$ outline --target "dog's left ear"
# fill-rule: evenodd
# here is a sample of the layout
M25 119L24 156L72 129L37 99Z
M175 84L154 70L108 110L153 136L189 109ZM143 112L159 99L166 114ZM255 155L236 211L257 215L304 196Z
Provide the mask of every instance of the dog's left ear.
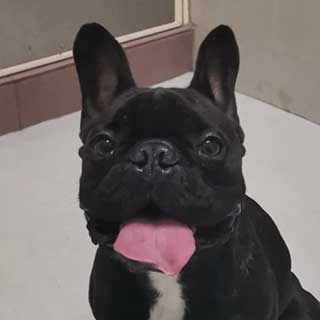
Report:
M119 95L125 90L135 86L135 83L133 79L125 53L121 46L113 36L103 27L96 23L90 23L81 27L76 37L73 48L73 53L80 84L83 105L81 117L81 129L87 120L95 117L107 109L115 97Z
M239 49L233 32L229 26L220 25L209 33L201 45L199 51L194 76L191 82L190 87L200 92L213 100L216 105L232 120L239 124L239 118L237 112L234 90L239 68Z

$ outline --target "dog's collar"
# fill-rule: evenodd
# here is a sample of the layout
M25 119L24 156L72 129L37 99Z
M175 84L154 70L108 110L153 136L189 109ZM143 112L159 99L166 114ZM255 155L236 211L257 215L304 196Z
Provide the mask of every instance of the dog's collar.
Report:
M232 218L230 220L230 225L232 229L231 231L235 230L234 229L235 223L240 214L241 214L242 210L242 204L240 203L236 205L235 209L232 210L227 216L228 218Z
M236 223L242 211L242 206L239 202L235 207L230 213L226 215L221 224L223 224L222 232L220 231L216 241L209 242L205 243L201 243L201 241L198 241L197 246L197 251L201 251L209 249L225 243L229 240L236 226ZM107 244L111 240L109 236L102 230L100 223L91 218L87 209L83 209L84 213L87 223L87 227L90 236L94 244L103 245Z
M201 242L201 240L197 242L197 252L201 252L206 250L211 249L220 245L220 246L228 242L233 234L237 224L238 219L242 212L242 204L240 203L235 206L235 208L220 222L222 225L222 231L221 231L217 234L216 241Z

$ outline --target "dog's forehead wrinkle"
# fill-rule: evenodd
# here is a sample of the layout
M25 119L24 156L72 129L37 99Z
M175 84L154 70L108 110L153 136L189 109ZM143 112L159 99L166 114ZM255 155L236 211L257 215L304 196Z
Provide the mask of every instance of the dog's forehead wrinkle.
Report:
M198 114L174 89L160 88L150 89L140 91L136 91L132 96L126 95L127 99L119 99L113 107L114 111L111 122L113 125L118 126L125 118L127 122L125 125L132 130L143 131L147 134L151 131L157 131L160 135L161 132L174 134L180 132L190 132L190 129L201 130L207 126ZM177 122L182 125L177 127ZM148 122L144 120L148 118Z
M129 104L133 104L141 95L145 95L143 96L149 95L149 94L152 89L148 88L132 88L127 90L115 99L110 108L110 110L108 110L108 114L112 117L110 118L115 118L118 114L124 111Z

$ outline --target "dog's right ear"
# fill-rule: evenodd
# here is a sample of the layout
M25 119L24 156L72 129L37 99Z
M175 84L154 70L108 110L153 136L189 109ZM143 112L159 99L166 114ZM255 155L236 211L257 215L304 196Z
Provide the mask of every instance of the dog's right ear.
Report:
M117 41L105 28L100 25L92 22L81 27L76 37L73 48L73 53L80 84L82 95L82 99L83 107L81 117L81 128L84 126L87 120L97 116L100 113L106 110L114 98L130 87L134 87L135 83L132 76L126 56L121 46Z

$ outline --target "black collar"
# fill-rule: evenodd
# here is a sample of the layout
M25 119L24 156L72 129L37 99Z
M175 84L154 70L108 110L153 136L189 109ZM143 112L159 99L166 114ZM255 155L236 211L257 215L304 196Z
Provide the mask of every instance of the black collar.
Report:
M197 246L196 252L200 252L204 251L223 245L229 241L235 230L237 225L238 219L242 211L242 206L240 202L230 213L226 215L226 217L213 228L209 228L211 235L211 240L204 240L196 236L196 248ZM201 231L199 229L200 233L201 235Z

